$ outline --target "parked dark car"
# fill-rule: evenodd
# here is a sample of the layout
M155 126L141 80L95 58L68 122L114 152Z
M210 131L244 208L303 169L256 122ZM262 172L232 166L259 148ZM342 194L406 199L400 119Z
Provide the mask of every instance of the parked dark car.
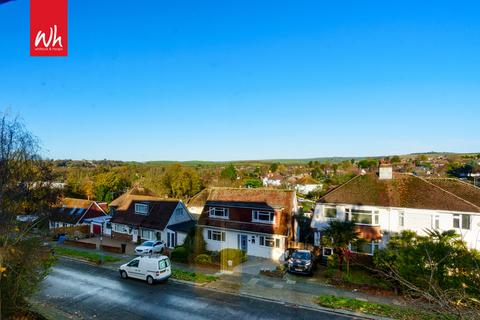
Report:
M312 275L315 267L315 257L310 251L306 250L297 250L293 252L288 260L288 264L287 271L293 273Z

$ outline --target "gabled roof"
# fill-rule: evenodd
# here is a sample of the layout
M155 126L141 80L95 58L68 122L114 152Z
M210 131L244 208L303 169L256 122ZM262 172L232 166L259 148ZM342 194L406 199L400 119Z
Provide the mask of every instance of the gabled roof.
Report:
M95 201L83 199L71 198L63 198L60 203L51 210L49 218L52 221L58 221L67 223L72 224L77 224L85 215L89 211L92 206L96 206L98 211L105 215L106 213Z
M169 229L172 231L187 233L189 233L195 226L196 222L193 220L188 220L190 221L186 221L168 226L168 230Z
M118 208L115 212L111 220L112 223L124 224L134 226L160 230L164 230L180 201L178 200L131 200L127 208L125 209ZM144 215L135 213L135 203L142 203L148 205L148 214Z
M152 191L146 188L136 186L131 189L119 197L115 199L110 203L110 207L114 207L118 210L125 210L129 207L131 202L135 200L140 201L146 201L161 200L161 198Z
M367 205L389 207L410 208L440 210L467 212L480 212L480 189L457 181L453 179L442 179L442 181L435 181L418 177L412 175L395 173L393 179L381 180L374 174L367 174L357 176L323 196L319 201L323 203L333 203Z

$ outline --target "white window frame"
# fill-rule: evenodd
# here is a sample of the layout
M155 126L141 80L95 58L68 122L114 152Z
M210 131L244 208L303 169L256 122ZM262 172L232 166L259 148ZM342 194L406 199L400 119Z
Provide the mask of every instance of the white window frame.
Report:
M273 211L269 211L253 210L252 213L252 222L262 223L271 224L275 224L275 212ZM261 216L265 216L267 215L269 216L269 220L262 220L258 218Z
M156 240L155 234L154 230L148 229L143 229L142 227L141 232L141 238L144 239L152 240ZM144 236L147 235L149 236Z
M225 242L226 233L224 231L212 230L207 230L207 239L209 240L221 242Z
M135 203L135 213L138 214L143 215L147 215L148 213L148 204L142 203Z
M323 217L326 219L336 219L338 214L338 211L336 206L324 206L323 209ZM326 215L327 210L329 210L330 209L334 209L335 211L335 215L334 217L330 217Z
M378 226L379 224L379 219L380 215L379 210L371 209L361 209L350 208L346 209L346 220L348 220L352 221L353 211L361 211L363 212L358 214L360 214L369 215L367 214L371 215L371 217L372 223L369 223L355 222L356 225L361 225Z
M467 214L453 214L453 223L452 225L454 229L470 230L471 228L471 215ZM464 216L468 216L468 221L469 219L468 226L468 227L464 225ZM455 220L458 220L458 226L455 226Z
M440 229L440 216L437 214L433 215L432 216L432 228L436 230Z
M259 245L262 246L272 248L279 248L281 247L280 240L279 238L270 237L266 236L260 236L259 239Z
M370 248L370 252L360 252L354 251L351 244L349 244L349 250L354 253L359 254L363 254L373 256L375 252L375 251L379 249L380 241L378 240L373 240L368 243L367 242L367 246L369 244Z
M229 212L228 208L210 207L209 210L209 217L212 218L225 219L229 219ZM221 214L217 214L220 212L222 212Z
M129 234L129 231L127 226L122 224L118 224L114 223L113 225L112 223L112 230L115 232L120 233Z

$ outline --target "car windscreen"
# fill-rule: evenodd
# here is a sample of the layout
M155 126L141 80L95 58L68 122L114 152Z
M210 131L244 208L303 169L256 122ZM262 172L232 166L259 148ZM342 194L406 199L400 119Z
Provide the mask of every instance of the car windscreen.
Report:
M292 258L294 259L309 260L310 258L310 253L306 252L295 252L292 254Z
M149 247L153 246L154 242L150 241L146 241L148 242L145 242L141 245L144 246Z

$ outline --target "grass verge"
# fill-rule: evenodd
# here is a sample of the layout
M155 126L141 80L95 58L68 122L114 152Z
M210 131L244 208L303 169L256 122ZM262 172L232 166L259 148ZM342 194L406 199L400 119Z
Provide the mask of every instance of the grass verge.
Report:
M433 313L418 309L400 307L357 300L355 299L338 297L330 295L322 295L317 298L317 303L322 306L334 309L341 309L364 313L372 315L386 317L403 320L415 320L419 319L423 320L444 319L456 319L451 316Z
M217 281L218 277L201 273L194 272L190 272L177 269L172 269L172 278L180 280L188 281L198 283L208 283L213 281Z
M78 250L70 248L60 247L56 247L55 250L55 254L62 256L64 256L83 259L92 262L96 263L100 263L102 256L101 254L94 252L90 252ZM103 255L103 262L106 263L111 262L115 262L120 260L119 258L107 255Z

